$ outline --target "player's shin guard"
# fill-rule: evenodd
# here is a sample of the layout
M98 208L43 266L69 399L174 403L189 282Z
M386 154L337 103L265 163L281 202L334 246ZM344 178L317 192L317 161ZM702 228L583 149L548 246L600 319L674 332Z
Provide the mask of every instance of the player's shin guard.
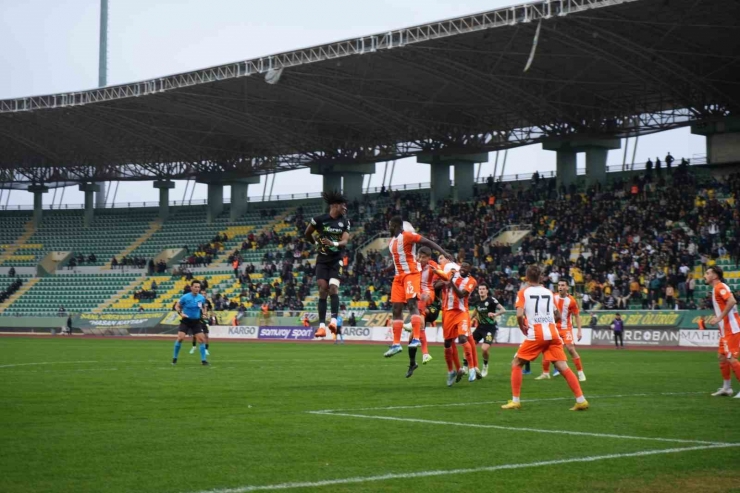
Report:
M454 341L453 341L451 346L453 358L453 362L455 369L455 370L459 371L460 369L460 363L458 350L456 345Z
M512 395L514 402L519 402L523 377L522 372L522 367L517 365L512 367L511 374L511 381Z
M177 340L176 340L174 345L174 349L173 358L176 359L177 359L180 351L181 345L181 341Z
M445 347L444 349L444 353L446 364L447 364L448 372L453 370L453 351L452 347Z
M543 359L542 365L543 371L543 373L549 373L550 371L550 361L547 361Z
M200 343L199 345L199 349L201 357L201 361L206 361L206 347L205 343Z
M424 328L422 328L420 332L420 337L419 337L421 344L422 354L429 354L428 347L428 343L426 333Z
M318 309L319 323L323 324L324 323L326 322L327 302L326 298L325 300L320 298L318 302Z
M583 371L583 367L582 365L581 358L580 357L573 360L576 367L577 371Z
M583 398L583 393L580 386L578 379L574 373L569 369L571 368L566 368L561 374L567 382L574 395L578 399Z
M420 333L422 329L423 323L423 318L419 315L412 315L411 318L412 333L414 339L420 339Z
M720 363L720 368L723 379L723 380L728 381L726 380L731 380L731 367L729 362L725 361L721 362Z
M403 320L395 320L395 318L392 322L393 338L393 345L399 345L401 341L401 337L403 330Z
M337 318L339 311L340 306L338 294L334 295L333 293L331 296L330 294L330 300L331 318Z

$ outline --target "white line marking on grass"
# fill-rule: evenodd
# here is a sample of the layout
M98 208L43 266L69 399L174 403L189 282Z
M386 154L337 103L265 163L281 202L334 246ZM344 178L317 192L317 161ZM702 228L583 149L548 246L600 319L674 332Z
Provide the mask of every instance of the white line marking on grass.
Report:
M689 443L709 445L723 445L721 446L734 445L729 443L695 440L679 439L622 435L562 430L554 430L520 427L516 427L448 421L431 420L415 418L403 418L399 417L341 413L318 413L308 412L311 414L321 414L326 415L370 419L430 424L466 427L488 429L496 429L510 431L518 431L538 433L570 435L577 436L588 436L592 437L650 441L680 443Z
M99 363L99 361L61 361L59 362L42 362L22 363L14 364L0 365L0 368L7 368L27 366L41 365L64 364L84 364Z
M309 482L299 482L244 486L233 488L205 490L196 493L246 493L256 491L264 491L285 490L299 488L316 488L328 486L365 483L401 479L407 479L487 472L542 467L567 464L593 462L607 460L695 451L734 447L740 446L740 444L717 444L701 446L643 451L639 452L604 455L534 462L461 469L423 471L409 473L387 474L374 476L356 477Z
M318 410L309 412L315 414L328 414L347 411L364 411L387 410L420 409L425 408L448 407L453 407L477 405L506 404L507 400L489 401L468 402L454 403L432 404L393 406L371 407L360 408L332 409ZM705 390L700 392L677 392L655 393L644 393L613 395L595 396L588 396L588 399L621 398L636 397L670 396L677 395L689 395L706 394ZM573 400L573 397L557 397L555 398L523 399L522 403L556 401Z

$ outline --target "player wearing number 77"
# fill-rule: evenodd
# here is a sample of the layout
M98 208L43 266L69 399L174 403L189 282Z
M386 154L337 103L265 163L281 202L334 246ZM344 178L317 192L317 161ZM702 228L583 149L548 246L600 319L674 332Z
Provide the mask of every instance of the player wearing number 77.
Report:
M566 358L563 348L563 342L557 330L556 322L560 320L560 315L553 300L554 295L550 290L541 285L541 268L535 265L530 265L526 272L527 287L518 292L516 304L518 325L526 337L520 346L512 362L511 376L512 398L502 409L521 409L520 394L522 383L522 368L527 362L535 359L542 353L545 361L553 362L556 368L566 380L576 399L576 404L570 410L578 411L588 409L589 405L584 396L577 378L566 363Z

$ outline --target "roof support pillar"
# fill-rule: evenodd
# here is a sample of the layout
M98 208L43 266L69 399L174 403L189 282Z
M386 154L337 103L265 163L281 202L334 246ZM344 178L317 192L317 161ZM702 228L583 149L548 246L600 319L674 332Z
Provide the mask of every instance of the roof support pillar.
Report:
M222 213L224 208L223 197L223 191L224 185L221 183L212 182L207 184L207 223L212 224L218 216Z
M352 164L348 163L329 163L327 164L315 164L310 166L311 174L322 175L323 179L323 191L327 192L332 191L342 192L349 201L358 200L362 197L362 185L365 174L373 174L375 171L375 163L369 163Z
M621 139L616 138L608 139L597 139L575 138L567 141L556 141L543 143L543 150L557 151L557 173L556 177L558 189L563 185L567 187L576 182L576 154L580 152L586 152L586 186L589 187L598 184L606 185L606 166L609 150L621 149Z
M259 184L260 180L259 175L230 182L231 190L230 222L235 222L248 211L248 189L250 184Z
M168 180L163 180L159 181L153 181L153 187L159 189L159 219L164 222L167 218L169 213L169 190L175 188L175 182Z
M95 210L94 194L100 190L101 186L96 183L81 183L79 186L79 190L84 193L84 227L88 228L91 226L94 218L94 208Z
M41 185L33 185L28 188L28 191L34 194L34 206L33 219L35 227L41 224L43 216L43 194L48 192L49 188L45 186Z
M451 192L449 173L450 165L454 166L455 185L454 200L459 201L470 201L473 196L475 180L474 173L474 163L488 162L488 152L480 153L445 155L423 155L417 156L417 162L426 164L430 164L431 190L430 208L433 209L437 206L438 202L449 198Z
M719 121L702 124L692 125L691 130L692 134L703 135L706 137L706 154L707 164L736 163L740 160L740 118L734 117L730 117Z

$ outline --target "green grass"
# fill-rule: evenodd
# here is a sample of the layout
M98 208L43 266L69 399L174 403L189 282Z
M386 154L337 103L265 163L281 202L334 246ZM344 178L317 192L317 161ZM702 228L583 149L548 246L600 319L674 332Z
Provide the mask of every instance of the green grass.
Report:
M703 352L581 350L588 379L583 388L593 407L586 413L569 412L571 394L562 380L534 381L540 363L524 381L523 399L566 399L525 402L522 412L502 411L498 405L510 397L508 364L515 348L497 346L492 357L491 375L483 381L446 388L442 348L432 347L433 363L420 368L412 379L405 379L406 355L383 359L384 346L314 344L213 342L211 368L201 367L185 346L177 368L170 365L172 341L64 338L46 339L0 338L0 492L195 492L227 488L517 464L699 446L691 443L553 434L504 428L529 428L676 439L740 443L740 399L708 397L720 382L715 353ZM740 486L740 446L534 467L297 488L289 491L396 492L510 491L515 492L729 491ZM504 427L486 428L306 413L313 410L398 406L434 405L422 408L345 411L354 414Z

